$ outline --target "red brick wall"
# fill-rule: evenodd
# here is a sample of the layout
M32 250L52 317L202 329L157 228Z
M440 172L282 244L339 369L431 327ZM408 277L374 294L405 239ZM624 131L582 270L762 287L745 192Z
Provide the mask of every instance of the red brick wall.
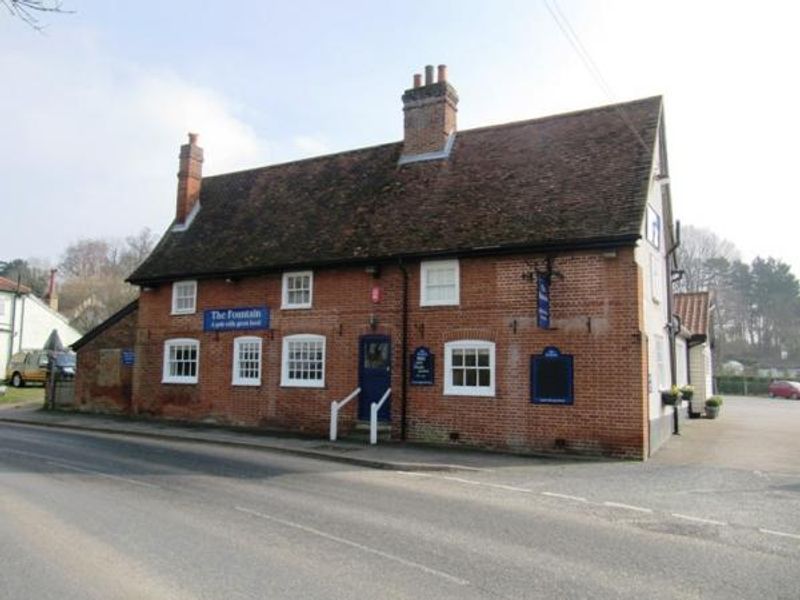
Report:
M74 407L78 410L90 412L117 413L129 413L131 406L133 367L122 364L122 349L134 349L138 313L134 310L79 349L77 353L77 366L75 384L75 398Z
M409 264L409 351L424 344L435 354L435 386L408 386L408 439L448 444L456 436L460 443L524 451L566 451L636 457L646 457L647 423L642 337L640 333L640 276L631 249L621 249L613 259L598 253L575 253L558 257L554 266L565 277L554 280L551 290L552 330L539 330L536 325L536 285L522 276L531 270L534 255L461 259L460 264L460 306L419 307L419 263ZM286 428L321 435L327 433L331 401L343 398L358 385L358 341L361 334L382 333L391 336L393 355L392 435L399 436L401 401L401 345L402 272L397 266L384 267L378 280L361 268L316 270L312 310L281 310L281 274L241 279L233 283L200 280L196 315L170 316L172 286L167 283L141 295L137 336L137 360L134 382L134 410L166 417ZM202 310L261 305L271 307L272 330L257 332L263 339L262 386L240 387L231 385L233 338L254 332L202 333ZM496 397L443 396L444 342L470 338L496 342ZM530 404L529 358L551 344L575 358L575 402L571 407ZM280 387L282 336L297 333L312 333L326 335L326 386L322 389ZM201 341L198 385L161 384L164 339L193 337ZM345 434L355 421L355 400L342 412L339 430ZM372 284L382 286L381 304L370 302ZM377 317L376 329L369 328L370 315Z

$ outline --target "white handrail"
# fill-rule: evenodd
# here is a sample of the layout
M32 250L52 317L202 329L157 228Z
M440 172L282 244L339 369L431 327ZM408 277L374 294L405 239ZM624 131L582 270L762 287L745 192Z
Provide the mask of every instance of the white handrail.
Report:
M340 409L360 393L361 389L359 386L350 394L340 402L332 401L331 406L330 429L330 441L336 441L338 433L338 414Z
M373 445L377 444L377 416L379 410L391 394L391 388L388 388L379 401L379 402L371 404L370 424L370 444Z

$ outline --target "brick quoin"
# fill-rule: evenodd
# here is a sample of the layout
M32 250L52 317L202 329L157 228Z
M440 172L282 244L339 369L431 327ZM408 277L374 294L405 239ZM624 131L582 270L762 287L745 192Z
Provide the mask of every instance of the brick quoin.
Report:
M555 265L564 278L554 280L551 289L551 330L536 327L536 284L523 277L542 256L528 254L460 259L460 302L459 306L420 307L419 262L406 263L408 274L408 351L425 345L436 355L434 386L407 386L407 439L421 442L473 445L502 450L583 453L642 459L647 456L646 363L642 332L641 276L631 247L621 247L614 257L595 250L556 255ZM403 278L400 265L383 265L378 279L361 267L315 269L312 309L281 310L281 272L232 280L199 279L196 314L170 315L172 286L166 283L143 291L139 301L132 409L135 413L178 419L283 429L322 436L328 431L331 400L340 400L358 386L359 337L368 334L387 334L392 340L392 377L391 422L393 438L400 438L402 362L409 358L401 355ZM461 339L489 340L496 343L496 397L449 396L444 394L444 343ZM568 406L530 403L530 357L548 345L574 356L574 405ZM302 332L326 336L325 388L281 388L282 337ZM199 382L192 385L161 383L164 341L185 336L200 341ZM203 333L203 310L262 305L271 307L270 330ZM233 339L246 334L262 337L262 382L259 387L232 386ZM357 401L352 401L340 414L340 432L346 435L356 423ZM381 303L372 303L370 291L375 284L382 288Z

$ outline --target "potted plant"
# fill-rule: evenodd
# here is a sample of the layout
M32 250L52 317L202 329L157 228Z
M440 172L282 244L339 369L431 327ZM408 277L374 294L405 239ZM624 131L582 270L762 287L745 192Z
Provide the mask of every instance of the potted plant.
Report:
M706 400L705 405L706 417L712 419L716 418L719 414L720 408L723 403L722 397L718 396L713 396Z
M684 400L691 402L694 393L694 389L692 385L685 385L679 389Z
M670 389L661 392L662 398L662 402L666 405L672 406L676 406L680 402L681 396L681 392L677 385L673 385Z

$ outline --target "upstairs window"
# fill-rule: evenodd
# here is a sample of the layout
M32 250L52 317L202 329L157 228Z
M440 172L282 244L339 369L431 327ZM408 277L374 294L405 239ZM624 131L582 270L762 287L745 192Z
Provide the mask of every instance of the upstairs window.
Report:
M647 206L647 223L646 238L655 248L659 249L661 244L661 216L649 203Z
M445 344L445 374L444 393L452 395L483 396L495 396L495 346L493 342L477 340L460 340Z
M198 380L199 348L199 341L192 339L172 339L166 341L164 347L164 355L162 383L170 383L196 384Z
M300 272L289 272L283 274L282 293L282 308L287 309L292 309L311 308L312 304L313 284L313 275L312 271L304 271Z
M650 254L650 266L651 290L652 300L657 303L660 303L662 299L662 280L661 257L660 255Z
M172 314L195 314L196 308L197 282L192 280L190 281L178 281L173 283L172 296Z
M325 337L320 335L303 334L283 337L283 352L281 385L292 387L324 387L325 363Z
M262 342L261 338L255 337L239 337L234 340L233 361L233 372L232 385L257 386L261 384L261 370Z
M445 261L425 261L420 264L420 278L421 282L420 289L421 296L420 301L421 306L459 305L459 260L447 260Z

